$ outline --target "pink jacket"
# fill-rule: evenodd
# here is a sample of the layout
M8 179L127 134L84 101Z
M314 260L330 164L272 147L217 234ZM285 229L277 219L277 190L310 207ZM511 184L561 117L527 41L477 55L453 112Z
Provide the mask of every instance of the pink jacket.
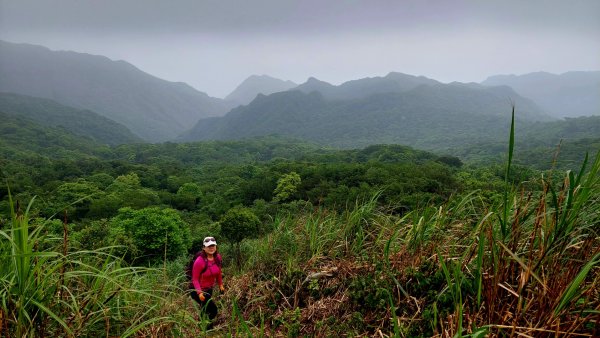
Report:
M200 274L204 268L205 264L205 260L202 256L198 256L193 265L192 272L192 282L196 291L199 292L213 288L215 284L222 285L222 275L221 268L217 265L215 260L208 260L208 266L204 273Z

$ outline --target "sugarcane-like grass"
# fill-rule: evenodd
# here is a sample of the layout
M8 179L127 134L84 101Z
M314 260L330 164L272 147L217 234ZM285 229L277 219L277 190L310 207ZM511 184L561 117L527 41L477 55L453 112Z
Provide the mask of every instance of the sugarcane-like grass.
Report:
M111 254L112 247L91 251L67 252L68 233L61 239L49 238L43 235L44 224L30 224L29 212L33 199L24 211L11 200L11 228L0 232L0 259L3 263L0 272L0 336L21 337L64 336L69 337L92 336L118 336L125 337L139 335L150 328L163 327L166 332L174 332L196 322L183 307L167 311L174 304L173 300L180 302L180 290L169 282L157 288L163 280L161 270L148 268L127 266L122 259Z

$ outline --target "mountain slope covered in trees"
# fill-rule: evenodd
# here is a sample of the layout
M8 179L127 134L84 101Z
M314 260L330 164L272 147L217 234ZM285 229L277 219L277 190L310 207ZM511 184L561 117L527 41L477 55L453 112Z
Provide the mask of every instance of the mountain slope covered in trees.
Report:
M440 150L475 142L493 139L506 135L511 108L511 100L517 107L517 118L521 121L549 120L533 102L519 96L507 87L495 87L489 88L474 84L436 84L430 85L422 84L406 91L377 93L366 97L342 100L329 98L330 93L324 94L318 91L312 91L308 94L298 90L258 96L251 104L234 109L224 117L200 120L194 128L181 136L180 140L185 141L219 139L234 139L262 135L279 134L317 142L321 144L345 148L361 147L372 144L385 143L403 144L423 149Z
M548 169L552 167L575 169L583 160L586 153L591 155L600 151L600 116L592 116L588 117L568 118L556 121L522 124L517 124L515 138L519 145L514 154L516 163L542 169ZM467 145L463 147L448 149L447 153L459 157L466 162L484 164L497 163L507 160L503 155L508 151L507 143L499 140Z
M395 145L382 145L353 150L338 150L272 137L240 141L216 141L197 143L127 144L96 149L69 148L86 142L62 129L42 127L18 115L0 126L2 135L8 134L10 154L0 149L0 169L11 190L0 188L0 257L3 261L0 312L5 320L1 330L8 336L207 336L405 336L414 337L523 334L554 338L558 330L565 335L597 336L596 313L600 300L596 296L600 259L600 243L596 232L600 207L600 157L592 161L585 171L543 173L518 166L461 167L459 160ZM214 292L221 313L212 329L199 314L184 286L184 267L206 236L217 236L225 274L225 292ZM35 314L44 325L36 325L32 316L8 316L15 304L23 304L19 311ZM63 147L67 156L48 156L51 143ZM532 312L541 319L532 323ZM513 326L505 325L507 313ZM519 280L522 287L509 287ZM41 141L39 149L30 145Z
M36 167L35 161L27 160L31 156L35 157L54 158L71 158L75 159L93 156L98 156L106 152L109 148L104 144L99 143L92 139L75 134L61 126L52 127L47 125L42 125L31 119L26 117L9 114L0 111L0 117L2 121L0 125L0 151L3 153L0 159L10 159L22 162L25 167L30 166ZM6 170L5 166L2 170Z
M128 128L112 120L88 110L84 110L68 107L51 100L8 93L0 93L0 111L8 115L25 117L34 121L42 126L57 127L61 127L77 135L88 137L100 143L104 143L110 145L116 145L120 144L142 142L142 140L131 132ZM6 116L6 120L10 120L10 116Z
M125 61L113 61L105 57L67 51L52 51L44 47L25 44L18 44L0 41L0 91L51 99L65 105L94 111L126 126L137 135L148 141L163 141L173 138L204 117L222 115L231 107L221 99L213 98L183 83L170 82L157 78L138 69Z

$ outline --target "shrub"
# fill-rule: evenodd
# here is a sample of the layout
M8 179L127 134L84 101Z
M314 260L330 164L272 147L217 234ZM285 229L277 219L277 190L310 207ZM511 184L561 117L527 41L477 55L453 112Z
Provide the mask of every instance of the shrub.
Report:
M160 260L164 257L170 260L175 258L180 255L185 254L189 245L189 227L180 217L176 211L168 208L162 209L154 207L137 210L127 207L119 210L119 214L111 220L113 236L126 240L131 240L131 243L137 251L136 255L127 254L128 260L135 260L139 263L143 263Z

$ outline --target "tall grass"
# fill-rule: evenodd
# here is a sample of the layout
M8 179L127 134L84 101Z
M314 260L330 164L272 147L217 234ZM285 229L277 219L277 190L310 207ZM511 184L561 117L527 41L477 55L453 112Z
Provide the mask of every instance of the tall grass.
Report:
M174 302L179 302L181 291L172 287L156 287L162 272L156 269L129 267L118 257L112 256L110 248L91 251L68 252L64 250L68 239L66 231L61 243L52 245L58 241L43 235L44 224L32 225L29 221L29 212L33 199L24 211L8 195L11 208L11 228L0 232L0 259L3 263L0 269L0 335L13 337L64 336L68 337L91 336L131 336L142 335L151 328L162 327L169 332L183 332L193 318L182 316L180 311L165 312Z
M509 180L514 146L514 108L504 189L500 203L487 204L477 191L452 196L445 204L423 206L399 216L378 203L379 193L340 212L319 207L294 214L275 216L272 233L243 244L249 259L240 271L226 270L226 293L217 299L220 311L217 329L209 330L181 285L180 277L166 272L178 266L165 263L162 269L131 267L112 254L112 247L91 251L68 251L66 226L63 238L50 239L43 236L43 225L31 224L28 215L33 199L24 211L11 200L11 228L0 232L0 277L0 336L99 336L227 336L231 337L304 336L457 337L509 336L538 337L561 336L599 336L600 285L600 152L592 160L587 157L578 172L567 172L559 184L542 176L535 184L515 184Z
M425 206L400 216L390 213L377 205L377 195L340 214L319 209L306 214L291 216L275 231L257 245L271 260L270 271L276 278L256 282L224 302L238 301L240 314L247 320L260 310L266 332L276 335L303 335L330 336L338 334L405 337L418 336L452 337L469 336L597 336L600 299L597 289L600 282L600 175L600 152L593 161L586 159L577 173L567 172L561 184L557 185L542 176L537 182L520 185L510 181L512 153L514 149L514 109L503 197L500 203L488 205L477 191L455 196L442 205ZM259 258L239 280L253 280L261 266ZM300 312L300 331L291 323L289 313ZM283 268L281 262L294 261L294 269ZM260 323L250 320L256 328ZM256 297L245 297L246 292Z
M598 199L600 195L600 152L588 171L588 155L578 174L567 172L562 186L557 191L549 181L541 180L543 188L536 200L531 192L519 191L508 184L514 141L514 107L506 174L506 182L501 217L497 217L501 227L498 233L494 222L486 214L474 235L466 240L454 239L457 243L464 242L471 248L469 254L454 258L461 262L462 268L451 277L445 263L451 256L438 255L448 283L448 292L452 293L457 310L453 316L458 321L453 334L460 335L480 327L501 334L546 336L551 334L574 335L590 329L594 322L592 317L599 309L598 299L591 299L592 291L599 280L598 268L600 253L597 226L599 219ZM464 332L462 325L462 309L465 304L456 295L465 278L474 278L476 291L472 303L473 328Z

